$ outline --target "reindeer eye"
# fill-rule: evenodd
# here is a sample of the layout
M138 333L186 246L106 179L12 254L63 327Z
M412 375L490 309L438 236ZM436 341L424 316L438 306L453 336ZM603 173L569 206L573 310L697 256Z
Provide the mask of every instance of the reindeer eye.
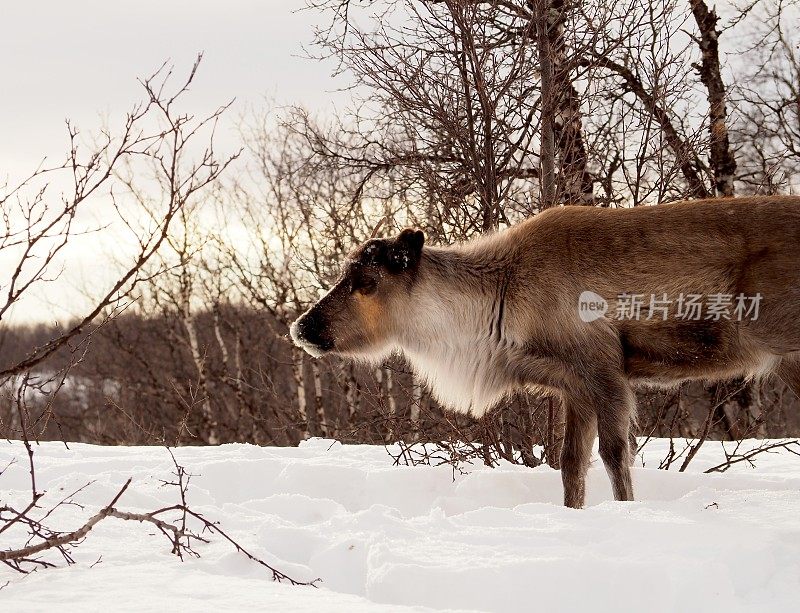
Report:
M368 295L373 293L377 288L377 279L373 277L365 275L361 275L354 277L351 283L351 293L359 292L363 295Z

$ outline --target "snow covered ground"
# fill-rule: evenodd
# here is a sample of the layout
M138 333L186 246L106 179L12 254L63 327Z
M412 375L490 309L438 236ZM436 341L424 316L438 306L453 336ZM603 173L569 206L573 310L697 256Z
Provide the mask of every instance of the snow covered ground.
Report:
M396 467L383 447L345 445L316 439L295 448L263 448L247 445L176 449L175 456L193 475L188 504L213 519L251 551L297 579L323 578L318 589L279 584L219 538L197 548L203 557L182 562L170 554L167 540L148 526L107 517L75 551L77 565L20 576L1 566L0 611L62 610L211 611L247 610L304 611L651 611L714 611L795 610L800 599L800 457L785 452L760 456L756 469L741 464L724 474L701 474L721 459L719 443L707 443L686 473L655 469L666 450L666 441L651 441L634 474L637 503L614 503L603 467L595 461L589 475L588 509L579 511L562 508L560 475L547 467L528 469L507 464L493 470L477 465L454 479L451 467ZM94 483L75 498L86 507L64 506L52 519L61 529L74 528L110 501L129 476L134 481L116 507L133 511L150 511L176 501L176 490L159 485L174 469L166 449L126 448L47 443L36 447L38 484L47 492L42 507L89 481ZM16 457L17 461L0 476L0 502L27 500L29 484L23 446L0 440L0 470ZM13 546L7 533L0 535L0 550Z

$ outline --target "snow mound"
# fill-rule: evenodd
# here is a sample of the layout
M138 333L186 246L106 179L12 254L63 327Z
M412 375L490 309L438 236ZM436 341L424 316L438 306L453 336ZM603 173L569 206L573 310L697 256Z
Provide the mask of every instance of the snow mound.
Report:
M742 462L721 475L701 473L722 459L719 443L706 443L686 473L656 470L668 443L652 440L634 473L637 502L614 503L602 464L594 462L588 479L588 508L579 511L562 508L560 475L548 467L533 469L504 464L494 469L473 465L467 474L454 474L450 466L394 466L384 447L341 445L332 441L311 440L297 448L261 448L249 445L176 449L176 460L193 475L188 502L258 556L298 580L323 579L319 589L281 585L218 538L197 548L202 557L182 562L169 553L168 543L150 527L109 518L100 523L75 551L75 566L37 572L25 577L0 567L2 611L80 610L160 610L397 611L457 610L462 611L700 611L793 610L800 598L800 458L787 452L760 455L755 469ZM134 481L116 507L132 511L149 511L176 502L177 490L160 486L174 468L164 448L128 448L46 443L35 447L39 489L47 491L42 508L89 481L94 483L75 498L86 507L63 506L52 519L58 527L74 529L111 499L129 476ZM0 442L0 468L17 459L0 477L1 502L20 503L30 494L25 453L20 442ZM0 549L18 545L0 533Z

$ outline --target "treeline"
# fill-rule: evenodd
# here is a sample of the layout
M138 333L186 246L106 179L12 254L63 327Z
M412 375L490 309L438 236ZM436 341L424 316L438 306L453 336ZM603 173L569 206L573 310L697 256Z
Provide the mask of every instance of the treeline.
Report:
M548 399L529 397L512 398L497 413L478 421L441 410L398 360L373 370L334 358L313 361L292 349L285 326L264 312L232 307L198 314L194 321L201 362L199 370L186 329L178 317L124 314L84 333L90 344L80 362L70 368L64 387L53 395L53 384L37 393L29 393L28 404L41 428L39 438L109 444L199 444L241 442L269 445L294 445L312 435L355 443L479 440L504 456L520 459L521 450L547 442ZM779 380L767 380L754 385L687 385L672 392L640 392L640 436L706 438L726 441L746 437L795 437L800 435L800 403ZM26 347L46 343L55 331L44 325L6 329L0 344L0 366L24 357ZM62 371L74 360L70 351L58 353L40 377L49 380L53 371ZM14 408L4 393L0 407L0 423L7 428L15 424Z

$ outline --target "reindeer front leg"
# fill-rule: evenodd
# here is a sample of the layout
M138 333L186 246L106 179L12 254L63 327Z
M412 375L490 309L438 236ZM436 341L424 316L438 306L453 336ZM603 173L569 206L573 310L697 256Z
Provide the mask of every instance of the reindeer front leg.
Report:
M635 397L633 391L621 373L605 372L588 374L581 377L579 386L574 383L564 394L567 416L564 446L562 453L562 475L565 505L578 508L584 504L584 486L595 430L599 436L599 453L611 481L615 499L619 501L633 500L633 488L630 467L633 459L630 438L630 433L635 414Z
M565 405L566 421L564 445L562 449L561 466L565 506L581 508L585 501L585 480L596 432L600 436L599 453L611 480L615 499L621 501L634 500L630 467L632 456L629 434L635 417L635 396L621 369L616 367L621 361L612 349L581 359L582 368L576 368L574 357L531 356L517 363L523 365L514 373L518 379L532 386L558 391Z

